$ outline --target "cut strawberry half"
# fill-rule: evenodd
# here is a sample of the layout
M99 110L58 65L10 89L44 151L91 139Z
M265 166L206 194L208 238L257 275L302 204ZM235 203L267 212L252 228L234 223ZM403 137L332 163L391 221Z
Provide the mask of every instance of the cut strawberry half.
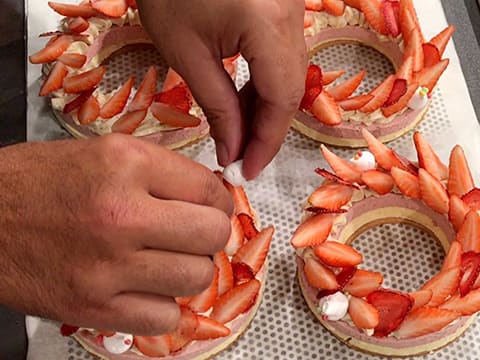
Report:
M431 94L434 88L440 77L443 73L447 67L449 63L449 59L443 59L435 65L425 68L415 74L415 80L420 86L425 87L429 89L429 94Z
M393 87L395 80L395 75L390 75L381 83L375 88L369 94L374 96L372 100L362 107L360 110L365 113L370 113L378 109L386 102L389 97Z
M153 101L156 89L157 79L157 72L155 66L151 66L148 70L142 82L139 86L136 93L129 106L128 109L129 112L139 110L145 110L149 108Z
M65 65L75 68L80 68L85 64L86 60L86 56L82 54L72 53L64 53L57 59Z
M243 213L241 213L237 215L237 216L242 228L244 236L249 240L250 240L257 236L259 232L256 227L255 224L254 220L250 215Z
M168 90L160 92L154 96L154 101L166 104L177 110L188 115L192 105L192 100L190 92L187 87L185 83L181 83Z
M463 252L461 243L458 241L452 241L450 245L449 250L446 256L445 257L443 262L441 271L448 270L455 267L460 267L462 262L462 252Z
M323 0L305 0L305 6L306 10L320 11L323 10Z
M300 109L303 109L310 110L315 100L320 94L322 91L322 87L313 87L306 90L304 95L302 98L300 105Z
M330 84L340 77L345 74L345 70L341 69L342 70L337 70L326 72L322 72L322 85L325 86Z
M96 88L92 88L82 93L75 98L64 106L63 111L64 114L67 114L78 108L91 96L95 89Z
M457 240L462 244L463 252L473 251L476 252L480 252L480 216L475 210L470 210L465 217L461 227L457 234Z
M334 267L340 267L355 266L359 264L363 261L363 256L358 252L348 245L333 241L327 241L315 247L314 250L315 255L325 264Z
M62 324L60 328L60 331L61 335L65 337L70 336L79 330L79 327L66 324Z
M382 106L383 107L387 107L391 106L395 104L399 101L401 97L405 95L407 91L407 80L403 79L400 79L396 78L394 82L393 86L388 98Z
M112 132L115 132L127 134L132 134L137 128L145 118L148 110L137 110L137 111L125 113L113 124L112 128Z
M478 188L474 188L462 196L462 201L473 210L478 211L480 210L480 189Z
M461 199L456 195L451 195L449 203L449 219L453 226L455 231L459 231L463 223L466 216L470 210L470 207Z
M62 88L64 78L65 78L68 73L68 70L64 64L60 62L57 62L51 71L48 77L42 86L39 93L40 96L46 96L52 92Z
M331 152L329 149L322 144L321 146L321 150L324 157L337 176L346 181L352 183L357 183L361 184L362 182L361 178L362 172L361 170L352 165L347 161Z
M411 198L416 199L421 199L421 194L419 181L417 176L414 175L407 171L398 168L394 166L391 169L391 175L395 184L402 193Z
M201 120L196 117L177 110L168 105L164 104L160 102L156 102L151 104L150 109L153 115L160 123L173 127L178 127L182 128L195 127L201 124Z
M346 285L348 284L355 274L357 270L357 266L348 266L348 267L341 268L343 269L336 275L336 279L339 286L339 290L343 290Z
M85 19L82 17L76 17L68 20L67 23L68 29L74 33L75 33L79 34L85 31L89 28L89 22Z
M311 217L301 224L296 230L291 240L291 243L294 248L300 248L319 245L325 241L329 235L333 225L334 217L332 214L320 214Z
M418 72L422 70L424 65L424 57L422 45L422 39L419 28L414 28L405 41L404 59L409 58L407 57L412 57L413 61L412 68L414 72Z
M201 315L197 315L198 322L198 326L194 335L193 340L205 340L214 339L230 335L231 330L223 324L211 318Z
M382 16L381 0L360 0L361 10L369 24L379 33L383 35L388 35L388 32L383 15Z
M247 265L243 263L234 263L236 264L232 264L234 286L236 286L247 282L255 278L255 274L254 274L252 269Z
M323 265L313 257L309 257L305 259L304 271L307 281L309 285L317 289L324 290L335 290L339 288L336 278L335 273L327 267Z
M100 106L98 101L94 95L91 95L80 107L78 113L78 119L81 125L87 125L93 122L98 118L100 110Z
M245 213L253 217L254 217L253 211L250 206L249 202L243 187L239 186L234 186L227 182L228 181L223 181L224 185L230 192L233 198L235 210L235 214Z
M60 56L68 49L71 44L73 40L71 36L67 35L61 35L53 41L48 43L46 47L34 54L29 57L29 61L33 64L38 64L52 62Z
M430 306L437 306L443 303L448 297L452 295L457 291L460 279L461 273L460 267L455 267L448 270L440 272L429 280L420 290L430 289L433 293L432 298L428 304Z
M79 5L60 3L54 2L48 2L48 6L56 12L61 15L68 17L79 17L88 18L97 15L97 11L88 3Z
M456 28L452 25L450 25L434 37L431 39L429 43L434 45L438 50L440 57L442 56L448 43L450 40Z
M419 290L415 292L411 293L409 293L409 296L413 298L414 302L412 309L412 311L429 303L433 295L433 292L429 289L425 289L423 290Z
M449 210L449 197L447 192L443 184L424 169L420 168L418 173L419 177L419 181L422 200L431 208L435 211L442 214L447 214Z
M252 270L255 275L262 267L268 254L272 238L273 238L274 230L273 226L268 226L259 233L253 238L244 244L235 254L232 259L232 265L234 264L243 263L249 266Z
M460 197L472 190L474 187L474 183L472 175L466 158L463 150L460 145L456 145L452 150L450 155L449 166L448 184L447 188L450 195L456 195Z
M225 253L229 256L231 256L236 253L239 248L244 244L244 239L245 237L241 223L236 214L231 217L231 231L229 239L224 249Z
M353 94L360 84L364 77L367 71L363 70L344 82L335 86L329 88L328 91L331 96L337 101L343 100L348 98L349 96Z
M183 79L176 71L171 68L169 68L165 77L162 88L162 92L166 92L175 87L178 85L186 85Z
M109 17L118 18L124 15L128 9L128 5L126 0L90 0L92 7L99 12Z
M362 173L362 182L366 184L370 189L381 195L383 195L391 192L395 184L393 178L387 173L381 171L375 170L369 170Z
M314 207L324 208L331 210L337 210L348 203L351 199L353 194L353 187L347 186L340 184L332 183L320 187L313 192L308 199L309 203Z
M394 3L395 2L383 0L381 4L381 10L386 28L389 34L396 38L400 34L400 30L398 22L398 13L396 14Z
M480 253L474 251L468 250L461 255L461 278L459 288L460 296L462 297L466 295L470 292L480 273Z
M448 175L448 167L442 163L438 156L430 145L422 135L418 132L419 131L415 132L413 137L418 157L418 163L420 167L426 170L434 177L438 180L443 180L447 179Z
M359 190L359 186L351 183L330 172L325 169L317 168L316 167L315 172L326 179L330 180L336 183L351 187Z
M323 0L323 6L325 11L335 16L342 16L345 10L345 3L341 0Z
M112 95L108 101L103 105L100 111L100 116L104 119L108 119L122 112L129 98L134 81L134 77L132 76L118 89L116 93Z
M367 301L377 309L379 313L379 323L374 329L374 336L379 337L385 337L397 329L413 306L413 299L408 295L388 290L378 290L371 293L367 296Z
M383 277L381 273L358 269L353 276L349 282L345 285L344 290L345 292L357 297L365 297L380 288L380 287L383 282Z
M369 150L373 153L378 164L385 170L390 171L393 166L407 171L411 170L403 163L401 158L391 149L389 148L364 128L362 128L362 134L368 145Z
M102 66L79 74L66 77L63 82L63 88L66 93L80 93L88 90L96 86L102 80L106 70L105 66Z
M430 43L425 43L421 45L423 50L424 56L424 67L429 67L434 65L441 61L441 57L439 52L436 46Z
M175 330L170 334L171 338L171 344L170 349L172 353L181 349L191 342L194 338L197 329L199 325L199 322L196 314L189 309L185 307L180 307L181 311L180 319Z
M261 286L260 282L256 279L249 280L250 281L234 287L218 298L214 305L210 317L221 323L226 323L232 320L241 314L249 310L255 302Z
M213 260L214 263L218 269L218 296L222 295L233 287L233 272L231 264L225 252L221 251L214 255Z
M172 343L172 337L168 334L157 336L134 336L134 344L139 351L144 355L151 357L161 357L169 355L171 351Z
M310 110L317 120L327 125L336 125L341 124L342 120L339 107L332 96L324 89L316 98L311 106Z
M427 306L418 308L407 315L395 334L396 337L401 338L412 338L436 332L442 329L460 316L460 313L453 311Z
M452 296L444 303L439 306L441 309L445 309L457 312L465 316L468 315L472 315L479 311L480 311L480 289L476 289L469 292L466 296L462 297L458 294Z
M418 84L417 83L413 83L409 85L408 86L406 92L396 103L390 106L381 108L382 112L385 117L389 117L394 114L406 108L409 102L415 94L415 93L418 88Z
M362 329L373 329L377 327L380 321L380 316L378 311L373 305L362 299L352 296L349 300L348 312L351 319L357 328Z
M404 39L408 39L409 34L411 34L412 30L416 28L420 29L420 27L416 12L412 0L403 0L399 2L399 22L401 29L402 35ZM422 43L424 42L422 34L420 32Z
M407 56L409 57L404 57L402 64L398 70L395 75L397 79L403 79L407 81L407 84L410 84L413 74L413 56Z
M307 71L305 85L305 89L307 90L313 88L319 87L321 89L323 84L322 81L322 71L320 67L318 65L314 64L309 64Z
M358 110L364 106L374 98L374 96L370 94L363 94L365 95L360 95L345 99L345 100L338 101L337 104L345 111L347 111Z
M188 308L195 312L200 313L206 312L208 310L212 307L218 295L219 279L219 271L217 267L212 281L208 288L199 294L193 296L188 304Z

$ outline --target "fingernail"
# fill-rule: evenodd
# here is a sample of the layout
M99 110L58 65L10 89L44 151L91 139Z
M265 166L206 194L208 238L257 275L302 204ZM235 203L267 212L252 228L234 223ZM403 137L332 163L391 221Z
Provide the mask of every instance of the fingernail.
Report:
M216 144L217 160L220 166L224 166L228 165L229 161L229 154L228 149L225 143L221 142L217 142Z

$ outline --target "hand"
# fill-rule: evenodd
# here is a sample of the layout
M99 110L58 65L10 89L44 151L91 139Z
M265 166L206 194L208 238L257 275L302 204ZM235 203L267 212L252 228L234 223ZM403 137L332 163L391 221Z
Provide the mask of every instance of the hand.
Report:
M169 0L138 0L142 23L170 65L183 77L190 87L194 96L205 112L211 127L211 133L216 142L218 161L223 167L243 156L244 162L243 172L247 179L255 178L278 152L303 95L307 58L303 32L304 0L191 0L187 1ZM240 52L250 65L251 83L238 94L233 83L223 68L221 60Z
M193 295L208 287L214 275L214 265L209 256L223 248L230 234L230 217L233 207L230 195L215 175L205 167L170 151L134 138L120 135L111 135L97 140L64 141L18 145L0 150L0 285L0 303L25 313L50 318L74 325L148 335L159 334L175 328L180 312L172 297Z

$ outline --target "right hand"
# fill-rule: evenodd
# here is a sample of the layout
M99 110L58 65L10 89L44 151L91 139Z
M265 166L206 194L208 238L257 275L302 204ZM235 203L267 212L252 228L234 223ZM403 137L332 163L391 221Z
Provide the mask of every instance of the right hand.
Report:
M223 248L230 234L230 217L233 207L231 196L214 174L202 165L164 148L122 135L112 135L93 140L29 143L0 149L0 303L22 312L57 320L73 325L145 335L160 334L174 329L180 316L174 297L198 294L211 283L215 267L209 257Z

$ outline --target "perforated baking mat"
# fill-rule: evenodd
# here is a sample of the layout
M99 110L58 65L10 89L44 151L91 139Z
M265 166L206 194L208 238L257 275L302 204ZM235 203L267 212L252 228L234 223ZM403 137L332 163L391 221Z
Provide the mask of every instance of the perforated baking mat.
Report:
M270 265L264 298L256 317L242 337L228 349L219 355L217 359L369 359L373 357L351 349L337 340L318 323L307 307L301 295L296 279L296 269L293 250L289 244L291 235L300 222L301 205L310 192L318 186L321 180L314 172L315 167L327 167L320 155L319 144L294 131L290 131L280 152L272 163L257 180L248 184L246 190L264 225L275 224L276 232L269 256ZM443 256L442 248L429 234L412 226L401 224L386 224L366 231L353 242L353 246L361 251L365 258L363 267L382 272L385 277L385 286L405 291L410 291L417 288L440 269ZM372 88L393 70L391 64L382 56L369 48L353 45L338 45L323 50L313 57L313 61L321 65L325 71L343 68L347 71L343 80L363 69L367 69L367 75L359 91L364 92ZM37 350L29 355L29 359L56 359L83 360L95 359L73 340L59 336L57 328L47 321L41 321L36 327L36 336L30 337L30 344ZM141 79L147 68L154 62L158 65L159 74L165 74L165 65L153 49L144 49L124 53L109 62L105 90L114 90L113 84L120 84L132 74ZM445 110L441 89L436 89L430 109L419 129L434 146L445 161L449 150L442 147L442 140L449 136L452 127ZM480 337L480 328L477 322L454 343L424 358L431 359L480 359L479 341ZM179 151L214 169L216 165L214 145L210 138ZM411 158L415 155L411 133L389 144L400 153ZM237 85L241 86L249 79L246 63L240 62ZM58 126L49 124L51 133L42 135L42 139L68 136ZM345 158L351 157L355 150L333 149L336 153Z

